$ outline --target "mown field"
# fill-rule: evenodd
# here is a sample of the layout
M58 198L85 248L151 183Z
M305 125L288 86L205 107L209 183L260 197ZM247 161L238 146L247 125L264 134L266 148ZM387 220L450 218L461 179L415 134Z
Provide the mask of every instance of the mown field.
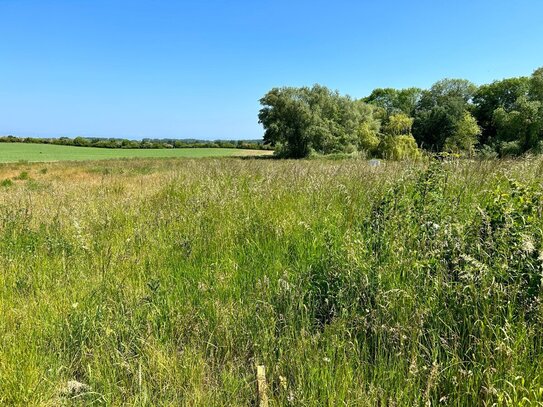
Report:
M541 405L543 401L542 204L543 160L407 163L387 163L373 168L362 160L328 161L291 161L224 159L139 160L68 163L2 164L0 168L0 405L147 405L248 406L257 403L255 365L265 365L271 406ZM68 388L68 381L78 381L81 386Z
M173 149L115 149L88 147L81 147L41 144L19 143L0 143L0 162L15 162L19 161L40 162L75 160L95 160L129 158L169 158L186 157L193 158L208 157L260 155L272 154L270 151L254 150L247 150L231 148L195 148Z

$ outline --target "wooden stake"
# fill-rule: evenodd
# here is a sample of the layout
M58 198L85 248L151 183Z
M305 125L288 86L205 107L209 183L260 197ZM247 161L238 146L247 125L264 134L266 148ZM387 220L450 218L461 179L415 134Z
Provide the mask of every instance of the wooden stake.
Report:
M257 365L257 375L256 373L257 381L258 399L258 403L259 407L268 407L267 384L265 372L265 366L261 365Z

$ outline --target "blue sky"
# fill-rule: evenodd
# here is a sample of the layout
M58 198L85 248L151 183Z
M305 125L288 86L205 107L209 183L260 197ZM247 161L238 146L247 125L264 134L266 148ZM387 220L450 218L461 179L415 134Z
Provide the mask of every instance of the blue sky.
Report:
M24 136L87 136L141 138L149 137L221 139L261 138L262 130L257 121L258 99L274 86L299 86L320 83L355 97L363 97L377 87L427 87L443 77L467 78L478 84L505 77L527 75L543 63L543 0L370 1L271 0L201 1L0 0L0 133Z

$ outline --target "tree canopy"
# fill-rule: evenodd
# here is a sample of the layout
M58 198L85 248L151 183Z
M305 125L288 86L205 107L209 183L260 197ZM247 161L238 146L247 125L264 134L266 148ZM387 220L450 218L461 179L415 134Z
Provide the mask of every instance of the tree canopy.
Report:
M259 122L265 127L264 142L274 147L280 156L298 158L316 154L346 153L361 152L369 156L398 159L415 158L420 155L421 149L436 152L446 151L455 154L472 156L479 151L485 154L514 155L543 150L543 67L534 71L530 77L505 78L479 87L466 79L442 79L425 90L413 87L404 89L380 88L373 90L369 96L356 100L320 85L309 87L287 87L271 89L260 101L262 107L259 113Z
M379 124L373 117L373 109L364 103L358 102L320 85L316 85L310 88L306 87L298 88L288 87L271 89L260 101L263 106L259 114L259 121L265 128L264 141L276 147L281 154L287 157L297 158L306 156L313 152L324 154L356 151L365 141L365 137L371 137L377 133Z

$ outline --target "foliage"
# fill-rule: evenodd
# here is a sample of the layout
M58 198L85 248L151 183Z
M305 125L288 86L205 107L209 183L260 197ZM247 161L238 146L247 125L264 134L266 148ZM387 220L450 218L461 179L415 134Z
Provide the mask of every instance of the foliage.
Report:
M304 157L317 154L348 153L363 151L370 157L411 157L420 154L413 149L411 134L419 148L435 152L448 152L463 156L473 156L476 150L485 157L519 155L529 152L538 153L543 151L543 68L539 68L529 77L508 78L478 87L465 79L443 79L433 84L430 89L409 88L405 89L377 88L367 97L355 101L319 85L309 88L274 88L261 101L260 121L264 126L266 143L275 146L276 154L288 157ZM397 140L391 136L407 136Z
M385 135L379 145L379 155L383 158L394 160L415 159L419 158L421 155L420 151L417 146L416 142L412 135Z
M432 151L443 151L446 140L455 136L459 127L461 122L465 119L465 114L470 108L469 104L476 89L475 85L466 80L454 79L445 79L435 83L429 90L423 92L420 100L417 105L414 118L413 133L416 140L419 145Z
M383 132L382 139L378 147L380 157L394 160L415 159L420 157L420 152L417 146L416 142L411 133L413 119L404 113L391 114L383 128Z
M540 142L543 137L543 82L542 78L543 72L541 68L533 72L532 77L509 78L486 85L481 86L474 97L475 109L475 114L483 130L481 142L492 145L503 155L519 155L528 151L536 152L539 148Z
M0 186L5 187L9 187L13 185L13 181L11 179L7 178L5 179L4 179L0 182Z
M411 131L413 123L413 119L404 113L392 114L383 129L383 133L394 136L407 135L411 135Z
M483 145L480 149L476 150L476 153L479 158L484 159L494 159L498 158L498 154L496 150L492 147L488 145Z
M369 123L365 122L360 125L358 131L358 145L360 150L368 152L370 154L375 154L379 145L380 141L378 134L377 129L371 128Z
M490 84L480 86L476 92L473 99L474 105L474 114L482 130L482 135L481 142L484 144L491 142L496 138L497 131L494 121L494 113L496 109L501 108L507 112L513 110L519 98L527 96L529 87L529 77L519 77L517 78L511 78L495 81Z
M391 88L379 88L372 91L372 92L368 97L364 98L364 102L377 106L384 109L387 115L391 115L397 113L403 113L409 116L412 116L415 110L417 104L421 96L422 90L418 88L410 88L398 90Z
M511 110L507 111L502 107L495 109L493 118L497 131L496 138L498 142L517 142L521 148L521 152L529 150L536 147L543 135L543 112L541 102L528 100L526 97L519 97Z
M462 119L458 123L455 132L445 140L444 147L444 151L455 153L465 153L471 156L474 152L474 148L478 141L477 137L481 134L481 130L476 120L469 112L465 111Z
M316 85L311 88L306 87L298 88L287 87L281 88L275 88L268 92L260 101L262 108L259 113L259 121L265 129L264 142L273 146L280 145L279 152L281 156L296 158L306 157L313 151L322 154L348 152L360 146L371 148L372 142L372 135L367 133L372 131L375 126L372 114L372 109L360 102L353 101L350 97L341 95L322 86Z

